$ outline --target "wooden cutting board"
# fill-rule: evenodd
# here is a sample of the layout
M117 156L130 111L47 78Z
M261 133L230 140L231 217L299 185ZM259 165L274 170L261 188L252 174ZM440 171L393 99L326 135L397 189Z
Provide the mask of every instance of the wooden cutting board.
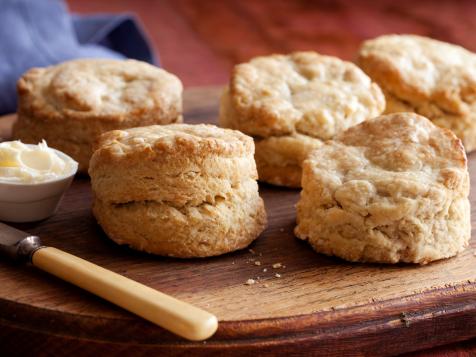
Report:
M294 237L295 214L294 207L300 191L261 185L260 191L265 201L269 218L269 227L249 249L214 258L185 260L156 257L118 246L106 238L90 213L91 195L88 178L77 178L63 200L60 210L54 217L39 223L16 226L42 237L44 243L62 249L152 287L215 313L220 321L219 331L207 342L187 342L92 295L33 268L0 262L0 350L5 355L15 354L64 355L84 354L171 355L229 355L320 354L340 356L345 354L388 355L426 348L476 336L476 240L473 235L470 247L458 257L424 266L400 265L353 264L314 253L308 245ZM191 123L216 122L219 88L187 89L185 99L185 121ZM0 119L0 137L7 138L14 118ZM476 155L469 155L469 165L472 178L476 181ZM250 277L258 282L253 285L244 285ZM272 268L275 263L282 263L282 268ZM470 201L476 202L475 190Z

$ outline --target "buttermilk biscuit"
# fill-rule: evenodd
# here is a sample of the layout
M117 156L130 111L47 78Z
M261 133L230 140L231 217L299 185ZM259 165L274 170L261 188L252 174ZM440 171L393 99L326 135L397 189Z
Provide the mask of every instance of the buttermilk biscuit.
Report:
M297 208L297 226L294 232L298 237L309 242L317 252L337 256L350 261L394 263L404 262L425 264L432 261L453 256L462 251L470 239L469 178L465 153L461 142L450 130L439 128L423 117L413 113L396 113L369 120L349 129L313 152L303 165L303 190Z
M120 244L126 244L136 249L156 254L186 258L218 255L246 247L262 232L266 224L266 216L263 202L258 192L256 165L253 158L254 144L251 138L235 130L221 129L211 125L196 125L174 124L175 125L154 126L112 131L104 134L100 137L90 163L89 172L94 195L93 212L99 223L110 238Z
M302 171L301 167L302 163L312 151L322 145L322 141L306 135L295 133L296 134L281 136L271 136L267 138L255 138L255 145L256 149L255 156L256 164L259 171L259 180L280 186L295 187L301 187L301 181Z
M385 109L384 97L378 86L374 83L354 64L340 60L334 57L320 55L313 52L298 52L288 55L275 55L254 58L249 62L235 66L229 84L222 96L219 122L221 126L237 129L256 138L257 142L256 151L257 166L260 180L279 185L300 187L301 163L310 151L322 145L322 141L333 137L340 132L371 117L379 115Z
M165 124L182 121L182 85L177 77L161 69L143 62L132 60L80 59L67 62L51 67L31 69L20 78L17 85L19 102L18 109L18 119L13 130L13 137L28 143L36 143L45 138L49 145L66 153L78 161L80 171L86 172L92 152L92 144L96 137L102 133L111 130L155 124Z
M379 84L384 91L387 101L386 113L405 111L412 111L427 117L439 126L450 129L461 139L467 152L474 150L476 146L476 54L458 46L423 37L412 35L386 35L363 43L358 56L358 64L369 76Z

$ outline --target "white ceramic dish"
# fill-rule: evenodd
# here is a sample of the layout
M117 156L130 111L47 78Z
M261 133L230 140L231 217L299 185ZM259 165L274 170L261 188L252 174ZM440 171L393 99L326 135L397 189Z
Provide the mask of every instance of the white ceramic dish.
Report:
M49 217L55 213L65 192L70 185L77 171L77 164L75 168L65 175L48 181L37 183L19 183L0 181L0 221L15 222L27 222L38 221ZM71 160L71 158L58 150L53 150L62 158Z

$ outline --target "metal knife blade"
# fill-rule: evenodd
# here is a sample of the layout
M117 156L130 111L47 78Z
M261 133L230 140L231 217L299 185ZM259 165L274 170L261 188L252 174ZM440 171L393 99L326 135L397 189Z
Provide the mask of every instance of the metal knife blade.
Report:
M29 260L35 251L42 247L39 237L30 234L7 225L0 222L0 253L15 260Z

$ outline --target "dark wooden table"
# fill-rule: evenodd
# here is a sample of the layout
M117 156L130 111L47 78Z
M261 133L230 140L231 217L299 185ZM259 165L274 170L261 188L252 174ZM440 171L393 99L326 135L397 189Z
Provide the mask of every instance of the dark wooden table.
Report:
M186 86L221 84L226 82L233 65L257 55L297 50L310 49L352 60L361 41L385 33L417 33L461 45L476 52L476 1L436 1L392 0L288 1L284 0L266 1L237 1L158 0L68 0L71 10L80 13L103 12L134 12L143 22L158 53L163 67L179 76ZM465 342L412 354L416 356L476 356L476 340Z

